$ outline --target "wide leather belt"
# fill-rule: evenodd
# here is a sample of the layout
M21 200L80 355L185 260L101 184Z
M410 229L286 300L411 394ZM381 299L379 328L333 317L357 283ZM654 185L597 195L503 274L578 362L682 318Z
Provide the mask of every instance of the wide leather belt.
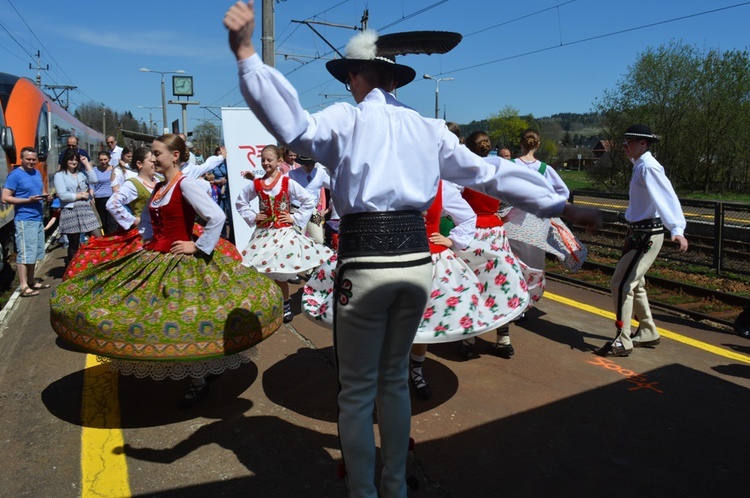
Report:
M420 211L393 211L391 212L369 212L349 214L342 217L339 224L339 243L338 254L340 258L347 258L361 256L392 255L422 252L430 252L424 219Z
M648 219L642 220L635 222L629 223L629 228L632 230L656 230L663 229L663 225L661 219L657 217L657 218Z

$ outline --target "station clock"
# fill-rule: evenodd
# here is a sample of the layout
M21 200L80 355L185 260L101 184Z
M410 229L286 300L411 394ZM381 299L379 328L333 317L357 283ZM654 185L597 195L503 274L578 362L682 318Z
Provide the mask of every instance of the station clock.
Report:
M193 80L192 76L172 76L173 96L187 96L189 97L194 95Z

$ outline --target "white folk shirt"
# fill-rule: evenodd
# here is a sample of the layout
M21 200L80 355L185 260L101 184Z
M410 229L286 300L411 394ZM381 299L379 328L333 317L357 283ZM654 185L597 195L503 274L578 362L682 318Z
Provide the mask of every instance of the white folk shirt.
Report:
M567 186L553 167L548 164L543 175L556 191L567 198L570 196L570 192ZM528 163L519 157L514 160L515 163L528 168L538 173L541 166L541 161L538 160Z
M672 236L683 236L686 224L679 200L670 181L666 176L663 166L654 158L650 151L647 151L635 161L629 190L630 202L625 214L627 222L633 222L660 217L664 225L670 232Z
M122 154L123 148L116 145L114 149L110 151L110 158L109 165L113 166L115 167L119 165L119 162Z
M187 178L198 179L221 164L226 159L221 155L217 156L210 156L200 165L190 161L186 162L181 165L181 171Z
M341 217L351 213L405 210L425 211L434 199L440 177L458 184L468 186L544 217L558 216L562 211L567 199L556 192L542 176L496 157L491 165L461 145L442 120L425 118L396 100L394 96L380 89L373 89L357 107L343 103L335 104L312 115L302 108L296 91L278 71L263 64L257 53L249 58L238 62L241 90L246 101L258 119L275 138L300 154L313 157L332 171L331 187L334 206Z
M127 206L132 202L138 198L138 191L135 184L131 182L125 181L117 191L109 199L106 204L107 210L122 228L126 230L132 226L136 218ZM137 176L133 181L138 181L150 192L153 190L147 187Z
M330 177L326 170L321 166L316 165L309 174L307 173L303 167L297 168L292 170L287 173L288 177L298 183L306 189L311 196L315 199L316 205L320 203L321 191L322 188L330 188ZM307 180L309 176L311 180Z
M453 242L452 251L463 251L473 241L476 233L476 224L477 216L466 200L462 197L461 192L457 186L444 180L442 183L442 213L451 217L455 225L451 230L448 238Z

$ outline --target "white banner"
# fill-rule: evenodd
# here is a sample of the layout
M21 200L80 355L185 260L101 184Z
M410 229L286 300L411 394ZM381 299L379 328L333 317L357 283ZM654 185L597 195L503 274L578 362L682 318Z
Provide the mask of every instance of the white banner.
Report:
M227 151L227 172L229 184L230 200L232 212L232 223L234 231L236 248L241 251L245 249L254 230L244 221L235 208L235 202L240 192L250 181L243 178L240 172L247 171L253 171L257 176L261 177L265 174L260 163L261 150L268 144L276 144L276 140L262 125L249 108L221 108L224 141ZM253 203L253 207L257 209L257 198Z

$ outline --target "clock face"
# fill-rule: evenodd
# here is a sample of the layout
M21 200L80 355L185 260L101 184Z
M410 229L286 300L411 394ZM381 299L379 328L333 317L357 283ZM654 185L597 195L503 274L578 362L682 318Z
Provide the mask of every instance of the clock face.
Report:
M194 96L193 87L193 76L172 76L173 90L173 95L178 96Z

